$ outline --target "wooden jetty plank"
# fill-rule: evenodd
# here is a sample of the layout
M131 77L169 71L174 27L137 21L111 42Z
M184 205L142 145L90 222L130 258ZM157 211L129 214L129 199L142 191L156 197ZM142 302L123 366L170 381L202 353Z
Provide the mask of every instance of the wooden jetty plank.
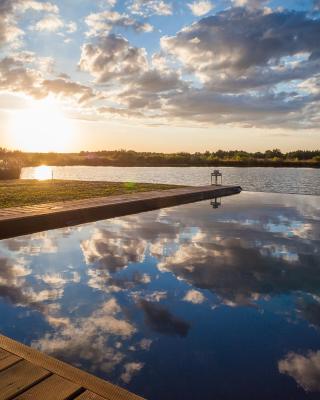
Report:
M46 377L50 375L50 372L36 365L34 365L27 361L23 360L12 366L6 369L0 373L0 400L9 400L13 398L42 380Z
M106 400L100 396L88 391L87 391L82 394L74 399L75 400Z
M15 364L22 359L2 349L0 349L0 371L1 371Z
M0 209L0 240L20 235L29 234L46 230L66 227L99 220L116 217L168 207L188 203L209 199L215 197L227 196L241 192L241 186L207 186L205 187L190 187L139 193L126 195L103 197L83 200L77 200L50 204L52 203L33 206L19 207L12 209Z
M83 371L54 358L44 354L21 343L0 334L0 348L12 353L34 365L47 370L54 374L58 375L100 396L105 400L143 400L142 397L136 395L128 391ZM0 395L0 400L4 400L1 397ZM8 369L4 371L5 373Z
M47 378L23 393L17 397L14 398L14 400L34 400L38 399L53 400L68 400L71 396L75 396L82 392L82 387L57 375L52 375Z

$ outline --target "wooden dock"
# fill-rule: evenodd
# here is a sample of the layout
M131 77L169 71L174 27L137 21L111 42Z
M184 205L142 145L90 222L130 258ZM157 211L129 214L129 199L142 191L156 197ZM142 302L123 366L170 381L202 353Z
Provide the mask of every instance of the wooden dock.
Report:
M4 336L0 335L0 400L113 400L143 400L142 398L110 383L78 369Z
M241 186L216 186L197 187L188 187L157 191L144 192L140 193L87 199L20 207L0 209L0 240L3 239L21 235L34 233L42 231L76 225L84 223L136 213L193 202L236 194L241 192Z

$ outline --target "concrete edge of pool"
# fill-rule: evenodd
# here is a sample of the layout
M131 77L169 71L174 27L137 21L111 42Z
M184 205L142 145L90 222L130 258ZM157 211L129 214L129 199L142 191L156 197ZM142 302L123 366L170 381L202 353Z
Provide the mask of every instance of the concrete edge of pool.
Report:
M95 198L63 202L42 204L36 205L2 209L0 211L0 240L22 235L77 225L79 224L132 214L204 200L216 197L222 197L240 193L242 190L240 186L214 186L178 188L158 191L152 191L125 195Z
M38 351L5 336L0 335L0 399L32 400L55 399L65 400L69 399L82 400L143 400L143 398L101 379Z

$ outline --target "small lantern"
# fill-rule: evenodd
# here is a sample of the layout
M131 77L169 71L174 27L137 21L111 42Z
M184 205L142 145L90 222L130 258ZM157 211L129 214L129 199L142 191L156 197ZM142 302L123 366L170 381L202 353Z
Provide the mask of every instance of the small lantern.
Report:
M212 172L211 175L211 185L213 185L213 179L213 177L215 182L214 184L217 185L218 185L218 177L220 177L221 179L221 184L222 186L222 173L218 170L214 170L213 174Z

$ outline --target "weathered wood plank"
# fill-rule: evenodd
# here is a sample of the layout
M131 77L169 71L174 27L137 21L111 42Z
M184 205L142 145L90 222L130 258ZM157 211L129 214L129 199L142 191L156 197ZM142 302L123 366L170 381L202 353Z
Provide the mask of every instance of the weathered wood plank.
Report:
M87 391L82 394L74 399L75 400L104 400L106 399L102 397L91 392Z
M142 397L138 396L108 382L71 366L63 362L22 344L0 334L0 348L12 353L28 361L36 366L44 368L54 374L60 375L66 379L75 383L86 389L95 393L101 396L107 400L143 400Z
M2 349L0 349L0 371L1 371L15 364L19 361L22 359Z
M39 400L43 399L48 400L66 400L75 395L81 391L81 386L67 380L57 375L52 375L47 378L20 395L13 400Z
M0 373L0 400L9 400L18 395L41 380L50 375L50 372L38 366L32 364L24 360L6 369Z

